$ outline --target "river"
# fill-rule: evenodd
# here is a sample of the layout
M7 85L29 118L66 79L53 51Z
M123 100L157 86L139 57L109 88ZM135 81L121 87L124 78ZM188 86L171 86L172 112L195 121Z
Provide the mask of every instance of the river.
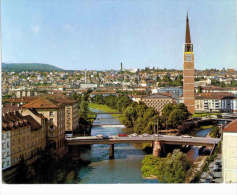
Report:
M91 149L81 154L81 160L89 160L91 161L89 165L81 167L78 171L76 181L73 181L73 183L89 184L102 184L125 183L158 183L157 179L143 179L141 172L142 161L144 157L145 153L141 149L137 149L134 145L130 144L115 144L115 155L113 160L109 160L109 145L94 144L96 145L92 145ZM96 135L100 134L105 135L116 135L123 132L122 127L112 127L106 128L97 126L92 128L91 135ZM114 124L118 124L119 122L116 118L112 118L111 114L98 114L96 119L93 123L101 123L108 124L106 123Z

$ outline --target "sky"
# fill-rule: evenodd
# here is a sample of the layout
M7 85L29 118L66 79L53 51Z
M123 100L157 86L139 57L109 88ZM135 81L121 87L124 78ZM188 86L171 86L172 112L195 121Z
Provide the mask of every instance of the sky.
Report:
M119 69L122 61L125 69L150 67L182 69L183 61L183 51L185 35L185 23L188 10L191 35L191 40L194 46L195 69L215 68L219 69L226 68L237 68L237 5L236 0L142 0L2 0L1 5L2 13L1 17L2 33L2 62L11 63L45 63L55 65L64 69L83 70L92 70Z

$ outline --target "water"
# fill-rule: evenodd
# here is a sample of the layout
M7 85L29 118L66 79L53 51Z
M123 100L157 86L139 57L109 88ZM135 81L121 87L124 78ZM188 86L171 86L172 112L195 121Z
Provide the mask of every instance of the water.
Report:
M204 137L208 134L211 129L212 128L206 128L208 129L200 130L198 131L195 136L200 137Z
M211 128L207 128L207 129L200 130L194 135L197 137L203 137L208 136L206 135L210 132ZM192 149L191 149L193 153L192 157L194 161L196 158L197 160L197 158L199 155L199 148L201 147L193 146L192 145Z
M89 160L92 162L88 165L83 167L78 171L78 175L76 183L89 184L96 184L126 183L158 183L157 179L145 179L142 177L141 170L142 161L144 157L145 153L141 149L137 149L134 145L130 144L115 144L114 149L115 149L114 158L113 160L109 160L109 145L96 144L91 146L91 150L85 152L80 155L83 160ZM90 135L95 135L99 134L106 135L116 135L123 132L122 128L118 127L110 128L97 127L93 127ZM117 124L120 122L116 119L112 118L112 116L108 114L98 114L97 119L95 123Z

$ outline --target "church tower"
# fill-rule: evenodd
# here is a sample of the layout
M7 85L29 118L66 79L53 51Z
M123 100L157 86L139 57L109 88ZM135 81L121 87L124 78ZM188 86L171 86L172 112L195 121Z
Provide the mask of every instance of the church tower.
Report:
M187 13L186 22L186 31L184 49L184 56L183 75L183 93L184 103L187 107L189 111L189 112L193 114L195 111L195 105L194 86L194 71L195 73L194 65L194 61L193 44L191 43L191 39L190 32L188 15Z

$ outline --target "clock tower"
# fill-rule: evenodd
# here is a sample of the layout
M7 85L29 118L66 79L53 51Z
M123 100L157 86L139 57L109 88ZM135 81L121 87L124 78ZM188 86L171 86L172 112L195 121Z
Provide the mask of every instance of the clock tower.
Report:
M195 73L194 66L194 61L193 44L191 43L191 39L190 32L188 15L187 13L186 22L186 32L184 48L184 55L183 74L183 93L184 103L187 107L189 111L189 112L193 114L195 111L195 105L194 86L194 71Z

